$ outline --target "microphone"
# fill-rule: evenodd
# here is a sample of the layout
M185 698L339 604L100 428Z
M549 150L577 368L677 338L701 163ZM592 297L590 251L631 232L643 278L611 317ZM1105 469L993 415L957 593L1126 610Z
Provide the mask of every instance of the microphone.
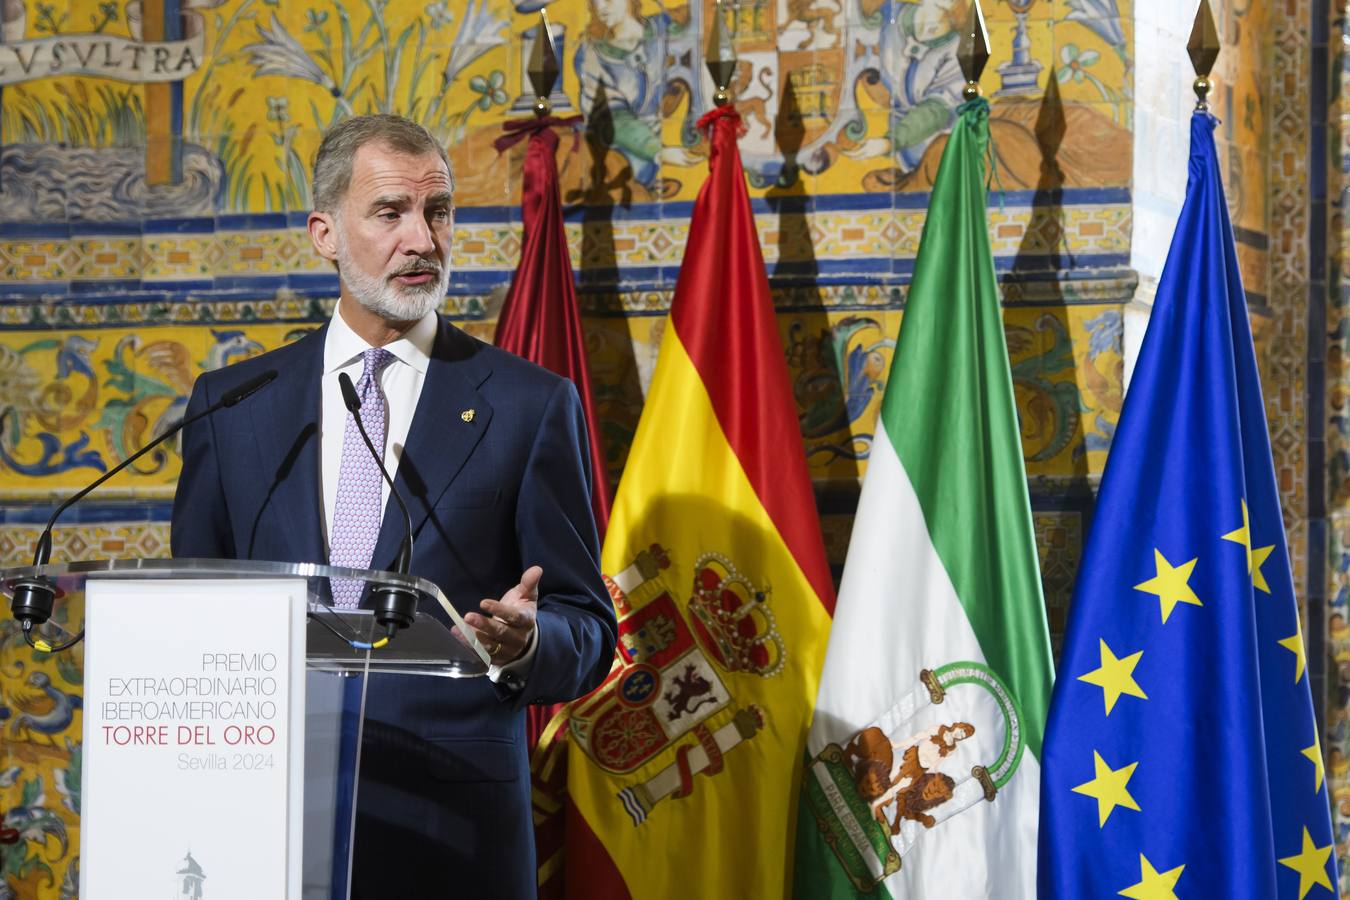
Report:
M398 574L408 575L412 563L413 541L411 517L405 502L384 465L381 453L377 451L365 429L359 413L361 402L351 379L347 373L341 372L338 379L345 407L351 413L360 434L404 516L405 524L405 535L393 568ZM410 626L414 620L417 598L416 593L401 585L381 584L372 587L372 604L376 621L385 627L387 636L392 638L397 631Z
M149 443L60 504L52 513L35 546L33 566L38 567L48 564L52 547L52 530L57 519L64 511L151 450L189 425L224 407L232 407L258 391L277 377L278 371L270 369L229 390L205 409L191 416L181 419ZM11 613L20 622L26 635L34 627L44 623L50 618L57 592L56 586L44 576L20 581L15 587L11 604ZM78 640L78 635L71 643L54 649L63 649Z

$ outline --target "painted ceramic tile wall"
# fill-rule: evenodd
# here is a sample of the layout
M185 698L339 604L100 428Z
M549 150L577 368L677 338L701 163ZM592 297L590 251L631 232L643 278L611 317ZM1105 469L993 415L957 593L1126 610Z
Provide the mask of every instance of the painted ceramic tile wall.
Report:
M1327 511L1326 610L1327 716L1323 745L1327 754L1327 775L1333 800L1333 817L1338 843L1342 895L1350 891L1350 750L1350 419L1347 415L1347 400L1350 396L1350 371L1346 368L1350 344L1350 225L1345 218L1346 200L1350 195L1350 109L1346 103L1350 86L1350 67L1342 54L1333 61L1330 82L1328 162L1330 213L1328 220L1328 289L1326 293L1326 456L1325 483ZM1338 4L1331 31L1332 40L1338 43L1346 37L1345 4Z
M350 112L396 111L421 121L450 146L458 177L455 276L443 311L473 334L489 339L519 248L520 146L498 155L490 144L528 105L522 70L539 0L475 0L421 4L196 0L165 27L157 0L4 3L0 27L0 405L9 410L0 431L0 562L24 560L54 497L68 493L134 450L180 413L197 374L274 347L323 322L337 287L333 271L312 254L304 228L308 164L323 128ZM933 177L962 85L953 59L963 0L740 0L734 15L739 106L748 130L741 142L831 561L841 566ZM1121 405L1121 310L1135 286L1130 266L1134 14L1130 0L1017 0L985 4L993 56L983 82L992 104L991 236L1007 308L1006 325L1051 620L1062 625L1091 500ZM660 4L650 0L559 0L545 4L563 53L557 112L585 118L558 152L573 263L578 273L607 459L620 472L649 379L708 148L692 123L709 104L701 53L712 3ZM0 623L0 809L25 828L18 848L0 848L0 896L69 896L77 868L80 655L33 660L9 622ZM168 509L180 461L172 446L78 510L57 533L56 558L167 555Z

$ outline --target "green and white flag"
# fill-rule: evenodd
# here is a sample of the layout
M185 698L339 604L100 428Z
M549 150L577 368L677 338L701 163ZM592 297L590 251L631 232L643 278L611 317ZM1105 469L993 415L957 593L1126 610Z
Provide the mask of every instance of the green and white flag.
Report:
M797 900L854 897L1026 898L1035 896L1040 755L1053 670L1015 403L986 221L985 157L988 146L988 105L978 99L962 106L936 180L851 538L808 745L798 820L795 889Z

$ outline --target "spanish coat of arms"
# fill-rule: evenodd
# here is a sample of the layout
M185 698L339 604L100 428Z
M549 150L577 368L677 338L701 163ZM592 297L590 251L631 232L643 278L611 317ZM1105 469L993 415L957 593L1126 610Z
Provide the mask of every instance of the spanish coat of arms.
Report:
M673 762L645 780L635 782L619 791L619 800L638 826L662 799L688 796L694 789L695 774L714 775L721 771L723 756L764 728L764 711L753 704L738 709L723 677L732 672L770 678L781 672L786 660L784 644L768 601L768 592L754 584L720 553L705 553L695 561L693 583L684 610L659 579L670 563L666 550L657 543L639 554L628 568L606 579L619 616L620 656L604 684L572 709L568 722L572 737L594 763L614 776L631 773L673 747Z

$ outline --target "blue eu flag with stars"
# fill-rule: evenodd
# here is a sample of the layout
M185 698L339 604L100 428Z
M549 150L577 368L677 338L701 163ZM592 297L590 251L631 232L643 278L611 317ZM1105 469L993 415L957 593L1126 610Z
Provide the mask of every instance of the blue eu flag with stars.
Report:
M1198 111L1193 117L1186 197L1102 481L1097 510L1077 582L1044 743L1038 876L1041 898L1334 898L1337 879L1327 788L1251 333L1213 137L1214 118Z

